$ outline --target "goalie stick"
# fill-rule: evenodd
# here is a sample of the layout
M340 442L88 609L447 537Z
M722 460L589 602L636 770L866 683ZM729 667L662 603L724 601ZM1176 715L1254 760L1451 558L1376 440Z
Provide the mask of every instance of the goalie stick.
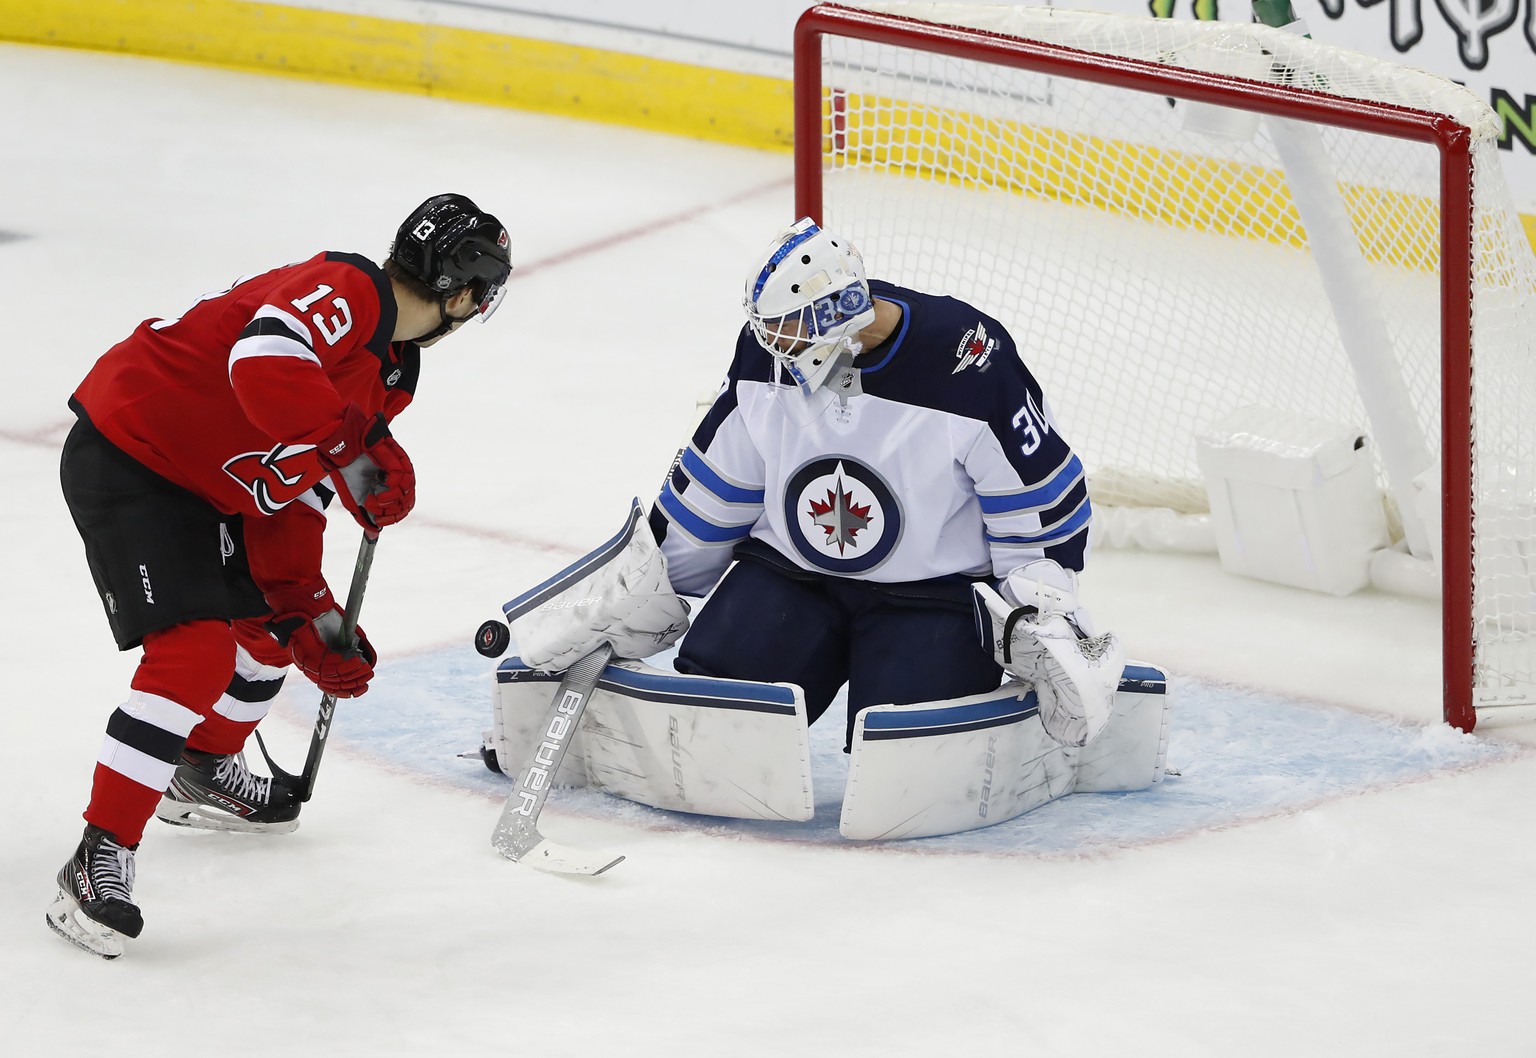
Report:
M516 786L506 801L492 836L492 845L503 857L554 873L595 876L604 873L625 858L562 846L541 835L537 823L552 782L599 678L613 656L613 648L605 642L576 661L563 677L546 714L543 737L517 775Z
M321 759L329 734L337 700L335 695L326 692L322 697L307 756L301 773L294 775L278 766L268 752L260 731L256 731L258 745L273 775L297 791L301 805L311 799ZM379 535L378 530L364 530L345 604L341 635L342 642L352 646L356 643L355 631Z

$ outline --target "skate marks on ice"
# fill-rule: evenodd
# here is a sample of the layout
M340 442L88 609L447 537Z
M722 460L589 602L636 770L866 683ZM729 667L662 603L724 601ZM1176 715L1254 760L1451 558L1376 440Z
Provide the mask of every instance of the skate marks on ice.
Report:
M1495 739L1464 735L1444 725L1425 727L1178 676L1167 762L1173 773L1149 790L1117 794L1075 794L1000 825L963 834L879 844L877 848L906 852L1038 857L1087 855L1147 844L1292 813L1327 801L1460 770L1502 763L1533 752L1529 748ZM434 780L497 798L506 796L511 780L490 771L477 758L461 756L476 750L491 721L491 697L495 666L465 644L382 664L364 704L337 717L334 738L356 751ZM813 728L811 742L816 818L804 823L718 819L656 810L586 789L557 789L548 810L650 829L676 829L734 838L855 848L870 846L841 838L838 825L848 759L842 751L843 705L839 700ZM313 704L284 691L284 711L300 721ZM669 669L666 654L651 663Z

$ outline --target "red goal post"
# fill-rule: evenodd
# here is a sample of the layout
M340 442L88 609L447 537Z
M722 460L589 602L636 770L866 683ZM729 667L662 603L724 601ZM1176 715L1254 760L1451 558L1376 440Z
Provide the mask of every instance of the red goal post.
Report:
M1438 570L1442 608L1444 718L1470 732L1479 708L1536 701L1536 430L1520 399L1536 399L1536 267L1499 171L1496 121L1484 103L1451 82L1264 26L1166 20L1073 11L923 3L819 4L800 17L795 36L796 209L851 237L881 277L962 296L1004 320L1042 380L1085 463L1095 507L1144 506L1199 512L1203 495L1192 452L1194 434L1232 407L1258 403L1359 424L1376 441L1378 476L1403 552Z

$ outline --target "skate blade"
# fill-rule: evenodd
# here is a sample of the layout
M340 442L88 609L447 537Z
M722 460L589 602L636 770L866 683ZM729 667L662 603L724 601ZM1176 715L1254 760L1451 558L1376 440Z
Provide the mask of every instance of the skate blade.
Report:
M123 938L118 932L90 918L71 895L61 890L53 904L46 910L46 921L52 930L70 943L83 950L108 960L117 958L123 954L124 949Z
M298 828L299 819L280 822L254 822L211 808L163 798L156 810L156 817L169 825L214 831L245 833L280 834L290 833Z

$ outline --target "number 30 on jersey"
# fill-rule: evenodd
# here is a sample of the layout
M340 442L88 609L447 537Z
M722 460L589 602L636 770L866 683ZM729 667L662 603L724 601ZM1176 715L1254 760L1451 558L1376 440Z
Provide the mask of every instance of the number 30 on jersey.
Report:
M1030 393L1025 403L1014 415L1011 421L1013 426L1023 440L1021 450L1025 456L1031 455L1039 448L1050 429L1047 418L1036 402L1034 396Z

